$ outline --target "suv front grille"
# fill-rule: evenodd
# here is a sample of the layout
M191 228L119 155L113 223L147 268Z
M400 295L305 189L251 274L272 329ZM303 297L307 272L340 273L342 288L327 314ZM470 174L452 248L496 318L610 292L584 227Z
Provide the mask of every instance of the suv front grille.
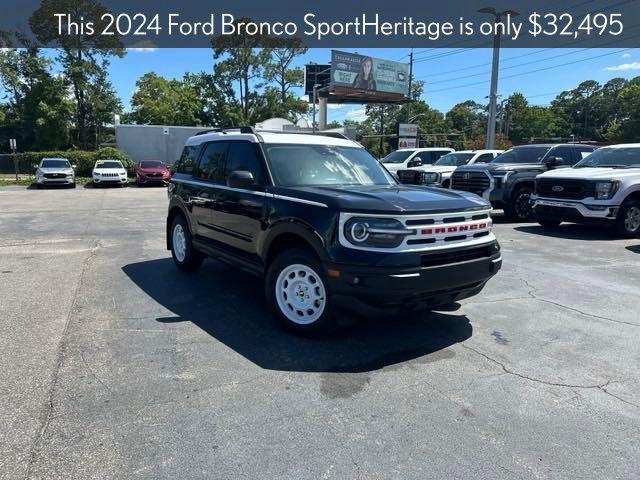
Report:
M490 178L485 172L469 171L454 171L451 178L451 188L471 192L481 196L490 186Z
M536 179L536 194L540 196L554 198L569 199L580 200L586 198L595 196L595 183L586 180L552 179Z
M45 177L43 178L54 179L61 178L65 178L66 176L66 174L62 173L46 173L42 175Z
M462 250L440 252L421 256L421 267L427 267L438 266L445 265L484 258L489 258L492 254L490 246L484 246L483 247L473 248Z

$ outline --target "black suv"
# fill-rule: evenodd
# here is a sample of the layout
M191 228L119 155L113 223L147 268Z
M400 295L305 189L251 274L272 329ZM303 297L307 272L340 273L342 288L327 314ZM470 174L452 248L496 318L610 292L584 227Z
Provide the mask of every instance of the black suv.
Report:
M334 307L340 306L366 314L443 306L478 293L501 266L500 248L492 232L489 203L474 195L442 189L400 185L377 160L356 142L332 136L256 131L249 127L207 131L188 140L169 185L169 207L167 221L167 245L179 269L195 270L206 256L211 256L263 277L267 301L277 317L287 326L301 333L314 333L334 326Z
M570 167L595 150L593 146L578 144L561 144L557 145L543 144L533 144L513 147L488 163L458 167L452 175L451 188L475 193L489 201L494 208L504 209L505 214L510 220L519 221L526 221L532 218L533 211L530 201L530 197L534 190L535 178L538 174L555 168Z

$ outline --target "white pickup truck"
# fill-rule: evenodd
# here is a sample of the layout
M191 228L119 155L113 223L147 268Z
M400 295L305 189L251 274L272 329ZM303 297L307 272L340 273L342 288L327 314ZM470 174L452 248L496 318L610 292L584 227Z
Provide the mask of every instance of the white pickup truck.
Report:
M633 237L640 234L640 143L638 144L623 144L600 148L570 168L556 169L545 172L536 177L535 193L531 198L537 220L543 227L554 228L562 222L587 223L607 225L615 228L622 236Z
M426 184L446 188L450 188L450 181L452 173L460 166L467 165L472 165L476 163L487 163L492 161L496 157L504 151L502 150L465 150L448 153L439 158L433 165L424 165L410 168L407 170L398 170L397 174L402 183L417 184ZM424 172L419 175L415 172Z

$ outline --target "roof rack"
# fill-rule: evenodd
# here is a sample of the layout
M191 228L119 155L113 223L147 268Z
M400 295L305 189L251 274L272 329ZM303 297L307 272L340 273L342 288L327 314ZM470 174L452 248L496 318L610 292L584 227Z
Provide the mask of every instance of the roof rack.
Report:
M293 131L275 130L263 129L257 130L250 126L242 126L238 127L218 127L204 130L195 134L195 136L203 135L211 133L220 133L225 134L229 132L238 132L242 134L254 134L260 142L264 142L259 132L262 132L284 134L314 135L325 136L335 138L350 140L352 140L344 134L339 132L321 132L317 131L313 132L307 131Z
M247 126L241 126L239 127L228 127L224 128L218 127L204 130L197 133L194 135L197 136L202 135L210 133L221 133L225 134L231 131L237 131L244 134L254 134L256 133L253 127Z

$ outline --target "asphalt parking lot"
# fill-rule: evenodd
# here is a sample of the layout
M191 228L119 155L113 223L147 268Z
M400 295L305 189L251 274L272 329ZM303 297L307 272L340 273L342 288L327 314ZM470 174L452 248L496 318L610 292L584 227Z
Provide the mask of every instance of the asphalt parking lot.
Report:
M274 479L577 479L638 479L640 459L640 240L615 240L604 230L568 225L549 235L535 224L509 224L496 217L496 232L503 248L504 268L478 297L463 301L459 310L376 321L349 321L335 336L319 340L299 339L279 329L270 319L262 297L262 282L211 260L196 275L177 272L165 248L164 227L167 200L164 188L45 190L4 187L0 195L0 479L247 478Z

